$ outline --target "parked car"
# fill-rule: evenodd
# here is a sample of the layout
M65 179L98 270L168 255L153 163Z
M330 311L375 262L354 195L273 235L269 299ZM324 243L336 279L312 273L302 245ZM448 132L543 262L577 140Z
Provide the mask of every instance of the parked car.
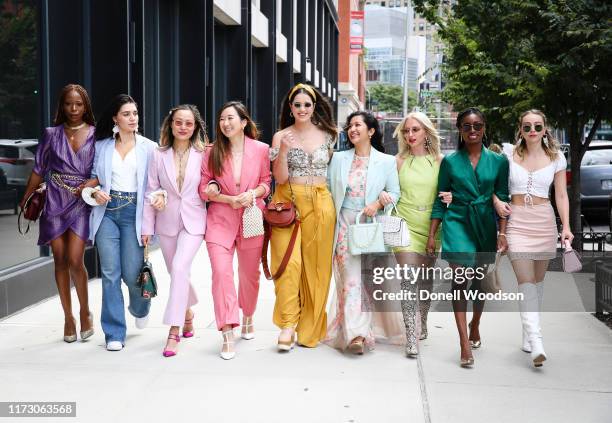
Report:
M4 170L8 187L24 188L27 182L34 165L34 160L36 149L39 141L35 139L13 140L5 139L0 139L0 167Z
M612 141L592 141L589 146L582 159L580 172L581 188L581 206L583 214L591 214L597 216L608 216L608 205L610 196L612 193ZM568 159L568 165L566 174L568 186L572 183L569 155L569 146L563 145L562 150Z

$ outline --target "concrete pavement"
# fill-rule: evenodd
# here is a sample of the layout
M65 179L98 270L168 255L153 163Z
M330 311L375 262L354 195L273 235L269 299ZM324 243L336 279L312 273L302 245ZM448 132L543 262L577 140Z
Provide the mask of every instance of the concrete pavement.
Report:
M275 344L278 331L271 322L274 294L272 284L262 278L258 309L255 315L256 339L249 341L239 340L236 345L237 357L226 362L217 356L222 340L215 328L210 287L210 271L206 249L202 247L194 263L193 276L201 301L195 308L195 337L181 342L177 357L163 358L161 354L168 330L161 322L167 296L168 279L160 252L156 250L152 255L161 293L154 301L148 329L136 330L129 316L127 347L121 352L106 352L99 322L101 297L100 280L90 283L90 304L96 319L96 333L88 342L62 343L63 320L59 299L55 297L12 316L0 322L0 401L77 401L77 417L68 421L91 422L181 422L196 419L206 422L403 422L612 422L612 332L588 313L544 313L543 326L545 345L549 358L542 369L536 370L530 364L529 355L520 351L520 321L517 313L486 313L481 328L483 347L474 351L475 365L473 369L460 369L458 341L452 312L431 312L429 319L429 338L422 343L419 360L405 358L402 347L378 344L375 351L360 357L344 355L324 345L315 349L297 348L288 354L277 354ZM579 295L565 274L549 271L546 284L565 286L568 295ZM73 291L73 307L76 311L76 295ZM0 423L12 420L0 417ZM67 421L49 418L44 421Z

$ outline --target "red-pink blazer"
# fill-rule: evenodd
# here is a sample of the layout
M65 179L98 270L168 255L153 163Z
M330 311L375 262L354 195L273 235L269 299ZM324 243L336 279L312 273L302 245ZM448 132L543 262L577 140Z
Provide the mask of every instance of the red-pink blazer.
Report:
M148 172L148 182L144 202L142 235L161 235L174 236L179 233L181 221L188 233L195 235L204 235L206 228L206 217L207 213L205 205L199 195L199 172L204 154L191 147L187 161L182 189L179 193L176 181L176 172L172 148L165 150L156 149L149 163ZM157 211L151 206L148 194L163 188L167 193L167 206L161 211Z
M270 171L269 148L267 144L245 137L243 157L239 190L235 185L232 166L230 157L226 158L221 176L214 176L208 164L212 148L207 149L202 160L199 193L202 200L208 201L205 191L210 181L215 181L219 186L222 194L234 196L262 185L265 189L265 196L257 198L256 203L262 210L265 206L263 198L267 197L270 191L271 175ZM242 238L242 217L244 209L233 209L229 204L209 201L206 232L205 237L206 242L215 243L229 249L239 237L243 248L254 248L263 246L263 236L248 238Z

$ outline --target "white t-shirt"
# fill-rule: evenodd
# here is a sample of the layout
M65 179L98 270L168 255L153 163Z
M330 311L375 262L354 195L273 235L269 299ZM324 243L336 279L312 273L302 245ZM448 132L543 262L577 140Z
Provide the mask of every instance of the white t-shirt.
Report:
M548 198L550 186L553 182L555 173L566 170L567 162L562 152L558 151L556 160L541 168L531 172L513 161L514 152L514 146L510 144L503 144L503 149L510 163L509 184L510 195L519 194L527 194L543 198Z
M112 170L111 189L115 191L130 192L138 192L137 172L138 166L136 154L136 148L131 149L122 161L119 152L115 149L113 153Z

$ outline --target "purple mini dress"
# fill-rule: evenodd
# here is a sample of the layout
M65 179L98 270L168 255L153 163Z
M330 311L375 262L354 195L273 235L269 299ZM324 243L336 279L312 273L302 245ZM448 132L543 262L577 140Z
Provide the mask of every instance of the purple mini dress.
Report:
M93 165L95 149L94 127L90 126L87 138L75 154L64 132L64 125L57 126L46 128L42 139L38 146L33 172L44 178L47 184L46 202L40 220L38 245L46 245L69 229L87 243L89 235L89 217L91 208L83 200L59 185L51 176L55 173L69 176L61 179L67 186L76 187L85 180L90 178Z

